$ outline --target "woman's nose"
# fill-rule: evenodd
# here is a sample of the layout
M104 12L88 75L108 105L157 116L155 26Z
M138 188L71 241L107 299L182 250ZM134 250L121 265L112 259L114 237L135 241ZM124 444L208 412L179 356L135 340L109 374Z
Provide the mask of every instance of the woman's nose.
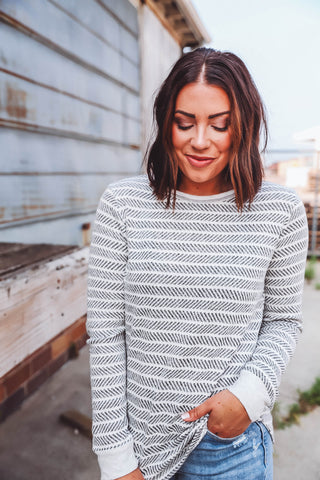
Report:
M206 129L202 128L198 128L194 130L194 134L190 140L190 143L192 147L198 150L202 150L208 148L210 144L210 140L207 135Z

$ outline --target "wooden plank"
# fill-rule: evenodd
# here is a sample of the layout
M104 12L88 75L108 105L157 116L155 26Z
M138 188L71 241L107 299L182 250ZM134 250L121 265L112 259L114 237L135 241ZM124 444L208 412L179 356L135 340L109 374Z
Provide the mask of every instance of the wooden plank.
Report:
M133 67L134 75L128 78L121 67L127 63L120 61L123 57L121 53L93 34L86 28L47 0L25 0L22 2L13 2L10 0L1 0L1 11L8 17L8 21L12 21L16 28L21 29L20 24L26 27L32 36L41 42L47 44L50 48L55 49L76 61L86 64L88 68L94 68L108 76L126 84L130 83L132 88L139 91L139 67L131 62Z
M34 244L0 243L0 281L14 272L20 271L32 265L32 269L39 265L40 262L46 261L50 261L55 258L65 255L66 253L70 253L76 248L69 245L36 244Z
M100 108L51 90L35 85L0 71L0 118L5 121L21 123L23 128L26 124L36 129L42 127L56 134L64 134L69 136L75 135L84 135L88 138L138 145L140 144L140 125L139 121L124 116L118 113Z
M23 243L10 243L0 242L0 255L2 256L6 253L12 254L10 253L18 251L27 244Z
M177 32L182 33L182 34L187 33L190 31L190 27L189 26L185 21L184 19L179 19L181 20L175 20L173 26Z
M47 260L51 259L55 256L65 255L66 251L70 251L70 252L76 248L75 246L65 245L60 245L48 244L44 245L38 244L34 244L11 242L0 242L0 255L2 260L5 255L9 255L12 256L12 264L16 266L20 262L16 260L16 255L20 255L20 252L25 250L25 248L30 248L31 246L34 250L34 254L37 255L38 253L39 246L41 250L41 259ZM28 264L29 260L24 259ZM36 260L31 260L32 263Z
M0 176L0 189L5 199L5 204L1 205L0 212L0 225L6 226L9 222L24 222L32 220L46 219L54 218L68 214L79 215L81 212L92 211L96 209L99 197L110 181L117 179L120 175L88 175L83 176L61 175L52 176L50 175L22 175Z
M174 19L179 19L183 18L182 14L176 6L172 4L170 5L166 4L168 5L165 5L165 16Z
M54 175L58 174L79 175L94 174L98 175L115 174L130 176L139 173L142 159L140 151L119 145L78 141L74 139L27 132L22 130L0 129L0 142L2 155L7 161L2 162L0 175L17 173L35 175L44 173Z
M30 269L2 281L0 285L0 377L6 373L25 358L50 340L86 313L87 266L89 249L84 248L50 262L43 263L36 269Z

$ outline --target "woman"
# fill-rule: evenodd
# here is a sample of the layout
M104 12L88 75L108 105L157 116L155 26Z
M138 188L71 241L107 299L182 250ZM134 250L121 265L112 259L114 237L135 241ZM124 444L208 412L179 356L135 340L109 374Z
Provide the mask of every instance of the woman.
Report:
M294 349L301 326L301 305L308 237L306 216L303 204L294 191L263 180L263 169L259 152L260 131L266 124L263 105L245 64L235 54L200 48L180 57L161 88L154 105L158 132L147 159L147 174L115 182L106 188L98 206L90 253L88 289L88 311L87 330L89 335L93 416L93 449L98 456L103 480L133 480L272 479L272 426L271 411L277 394L280 378Z

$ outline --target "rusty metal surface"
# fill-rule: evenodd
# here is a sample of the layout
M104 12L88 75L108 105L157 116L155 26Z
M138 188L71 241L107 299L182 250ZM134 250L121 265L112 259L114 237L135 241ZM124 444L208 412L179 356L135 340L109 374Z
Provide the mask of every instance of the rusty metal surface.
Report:
M71 138L58 137L54 135L37 134L22 130L0 128L0 144L2 148L2 155L5 155L5 161L1 160L1 175L39 175L43 174L55 176L60 175L69 175L84 176L88 174L95 175L119 174L124 175L134 175L139 171L141 162L141 154L139 150L130 149L124 146L81 141Z
M139 120L140 115L139 92L133 91L131 82L126 86L121 86L110 79L97 74L76 63L32 38L5 24L1 24L0 33L0 69L14 76L18 76L38 85L98 106L102 108L109 109ZM30 57L35 60L30 62Z
M59 8L47 0L23 0L23 2L16 0L1 0L0 5L0 10L11 19L12 23L17 22L17 28L21 24L26 27L35 38L42 42L48 42L48 46L54 49L56 47L92 66L99 70L104 72L112 78L126 84L130 82L132 87L138 92L139 86L139 65L132 62L132 60L124 56L121 50L121 45L123 42L121 35L119 41L120 45L118 50L108 44L100 38L89 31ZM93 2L86 3L89 11ZM120 0L119 3L130 4L126 1ZM138 42L135 38L136 49L138 50ZM106 18L106 29L109 21Z
M99 198L108 183L122 177L139 173L141 164L140 141L140 103L139 54L137 13L128 0L119 0L116 7L92 0L0 0L0 211L0 238L10 241L20 239L46 241L51 237L57 243L83 243L82 222L92 222Z
M63 175L17 175L8 176L0 176L0 191L6 193L2 200L5 200L0 209L0 227L12 222L21 222L34 219L55 217L60 215L62 216L68 213L78 215L89 210L94 210L97 206L98 197L103 191L109 182L121 176L117 175L91 175L89 174L81 176Z
M130 29L131 32L137 36L138 36L138 19L136 14L135 9L131 3L121 0L113 1L115 0L96 0L99 4L103 6L106 10L115 16L115 17L125 28Z
M37 125L48 129L53 128L62 131L66 131L70 134L91 135L103 139L120 143L139 144L140 138L140 123L135 119L129 118L116 112L103 109L89 104L74 98L47 89L0 71L0 118L4 120L21 120L31 125Z
M133 63L139 66L139 52L136 48L138 37L138 25L136 20L137 16L134 8L131 4L120 1L111 3L112 9L102 2L96 1L91 1L89 10L87 0L49 0L51 3L59 8L68 15L99 38L119 51ZM107 30L105 27L106 23L108 26Z

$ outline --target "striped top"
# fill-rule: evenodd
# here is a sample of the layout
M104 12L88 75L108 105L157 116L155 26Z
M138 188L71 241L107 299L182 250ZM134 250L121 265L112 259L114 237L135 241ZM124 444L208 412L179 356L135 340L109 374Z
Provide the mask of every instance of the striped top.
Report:
M146 174L110 184L100 199L93 231L89 262L87 330L89 337L93 422L93 450L98 456L103 480L110 480L126 474L139 466L146 480L168 480L179 468L207 432L207 415L194 422L186 422L179 416L223 389L228 389L240 399L252 421L262 420L272 434L271 410L277 395L280 378L294 350L302 321L302 296L308 239L307 221L304 206L294 190L264 180L250 208L247 203L242 213L237 212L234 190L210 196L196 196L178 192L175 210L165 208L165 201L159 201L152 191Z

